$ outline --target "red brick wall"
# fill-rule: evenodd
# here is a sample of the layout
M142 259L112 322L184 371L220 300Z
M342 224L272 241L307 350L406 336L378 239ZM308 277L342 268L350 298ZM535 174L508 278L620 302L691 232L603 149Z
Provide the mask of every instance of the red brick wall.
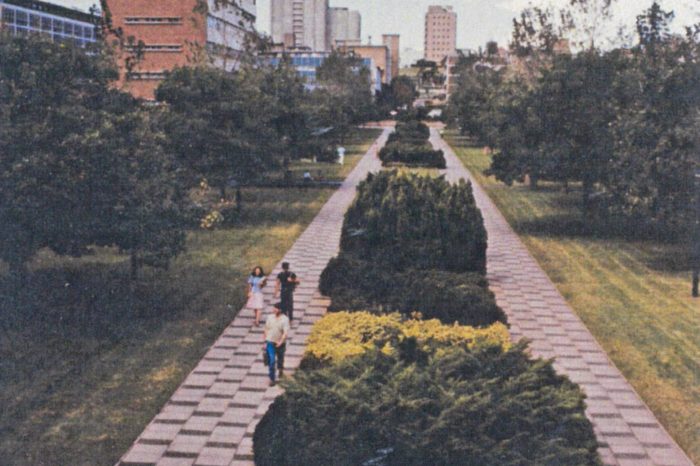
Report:
M161 72L170 70L177 66L183 66L191 63L202 56L199 51L206 45L206 16L194 12L196 0L108 0L114 28L122 28L125 38L132 36L136 42L143 41L145 45L180 45L181 51L146 51L143 59L133 68L133 72ZM160 81L150 80L126 79L125 57L129 54L125 51L119 51L120 79L118 86L130 92L135 96L151 100L154 96L154 92ZM127 24L125 19L130 17L165 18L176 17L182 20L177 24Z

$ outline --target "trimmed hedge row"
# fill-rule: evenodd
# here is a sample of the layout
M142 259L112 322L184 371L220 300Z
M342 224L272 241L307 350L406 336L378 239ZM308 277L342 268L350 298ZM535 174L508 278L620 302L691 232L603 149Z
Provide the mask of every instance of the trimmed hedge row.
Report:
M510 335L506 326L501 323L496 323L485 328L456 325L446 325L435 319L421 320L414 316L408 317L395 313L378 315L367 312L338 312L327 314L314 325L307 341L305 352L300 367L304 370L322 368L349 358L362 355L369 350L376 349L392 355L409 339L415 339L416 348L430 354L442 349L458 346L469 349L494 345L507 349L511 347Z
M391 164L402 164L410 166L421 167L444 169L446 168L446 161L442 150L434 150L430 144L415 144L397 141L389 143L379 151L379 158L385 166Z
M597 442L591 424L585 416L584 394L568 378L557 375L549 361L530 361L523 344L507 350L495 345L476 346L473 350L457 345L430 353L418 347L415 339L406 338L396 351L386 352L376 349L317 370L299 370L293 379L285 383L285 393L276 400L258 425L254 435L255 463L260 466L301 465L383 465L387 466L460 465L486 466L519 465L598 465Z
M430 129L420 121L416 121L401 122L397 124L394 132L390 135L386 146L381 149L378 156L385 166L391 164L398 163L413 166L427 167L443 169L447 167L443 151L439 150L433 150L432 145L428 142L430 134Z
M482 217L473 197L471 184L462 182L453 186L441 178L422 177L414 174L393 171L372 174L358 186L358 196L346 215L341 240L341 250L345 253L373 262L379 269L401 271L408 269L440 269L453 272L472 272L485 273L487 236Z
M506 317L501 308L497 306L493 295L488 288L488 282L482 275L475 273L466 273L460 274L436 270L412 270L397 272L382 269L371 262L365 261L345 254L331 260L321 276L320 291L333 299L328 311L369 311L377 314L396 311L406 315L419 311L425 319L436 319L449 324L457 322L463 325L478 326L486 326L496 322L506 323Z

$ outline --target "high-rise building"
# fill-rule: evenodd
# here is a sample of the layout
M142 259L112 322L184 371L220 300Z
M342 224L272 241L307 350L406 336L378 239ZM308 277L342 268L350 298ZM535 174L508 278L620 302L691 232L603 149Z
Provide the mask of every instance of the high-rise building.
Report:
M176 67L203 63L229 70L236 68L240 62L241 53L245 50L247 36L253 32L256 15L256 0L240 0L236 2L219 2L212 0L205 2L206 8L201 8L201 4L196 0L110 0L109 5L114 28L121 28L125 37L133 37L135 42L143 42L143 58L127 65L129 54L127 49L120 58L121 77L120 86L137 97L152 99L156 88L167 72Z
M271 0L271 33L274 43L283 43L286 47L307 48L313 51L325 51L329 49L327 29L328 15L328 0Z
M51 39L56 42L71 42L79 46L84 46L97 40L96 28L100 18L91 14L45 2L36 0L0 0L0 29L13 35L24 36L31 34L39 34Z
M425 47L424 58L429 61L440 62L446 57L456 54L456 40L457 16L451 6L430 6L425 19Z
M357 11L350 10L347 8L329 8L327 20L328 45L331 49L335 48L339 45L356 44L361 44L361 14Z
M397 34L386 34L382 36L383 40L383 44L388 47L390 53L391 69L391 73L392 79L399 76L400 58L400 36Z

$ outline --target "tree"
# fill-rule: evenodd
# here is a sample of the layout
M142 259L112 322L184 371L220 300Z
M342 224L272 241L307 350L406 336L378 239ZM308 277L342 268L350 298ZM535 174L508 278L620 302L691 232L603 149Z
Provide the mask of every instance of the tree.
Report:
M226 198L228 185L231 180L243 181L258 175L273 163L274 150L268 150L275 140L270 115L267 110L273 99L263 94L255 72L247 70L231 74L222 70L206 67L182 68L172 70L156 90L156 100L168 104L169 111L165 119L165 130L168 137L169 147L187 173L187 183L191 186L196 185L202 177L219 188L222 198Z
M317 110L316 121L322 126L336 128L335 133L342 139L352 125L361 123L373 117L376 112L370 85L370 71L364 65L359 57L345 54L335 51L328 56L317 70L317 79L320 87L312 93L312 99Z
M624 214L649 223L666 226L667 231L681 232L689 227L692 218L693 172L700 164L700 142L697 138L700 112L700 63L698 59L699 45L691 35L684 40L668 37L664 32L673 17L672 13L663 11L655 4L638 20L639 44L624 73L620 73L618 80L626 95L626 105L619 107L612 129L615 136L615 150L610 177L605 184L607 194L611 197L609 210L615 214Z
M287 60L282 60L278 66L259 66L252 68L246 68L245 72L250 74L249 79L257 79L260 84L261 93L269 98L267 110L272 127L276 133L274 140L278 147L277 151L285 158L296 159L307 156L314 149L316 140L313 136L313 111L309 99L309 92L305 90L303 80Z
M88 52L70 45L48 42L39 37L13 38L4 36L0 40L0 119L0 171L0 258L8 262L15 275L23 275L25 264L39 248L47 247L60 254L82 255L90 245L114 245L131 254L135 267L145 264L164 266L171 257L181 250L183 237L175 221L163 223L176 216L178 203L177 189L167 180L172 166L162 147L162 140L150 117L131 96L110 88L110 83L117 75L109 54L98 47Z

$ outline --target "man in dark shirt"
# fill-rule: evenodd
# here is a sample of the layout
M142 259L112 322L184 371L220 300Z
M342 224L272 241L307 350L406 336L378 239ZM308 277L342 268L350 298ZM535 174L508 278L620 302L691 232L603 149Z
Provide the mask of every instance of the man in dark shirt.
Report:
M275 295L276 297L281 290L281 300L282 312L288 316L290 323L293 319L293 294L296 287L300 282L295 273L289 271L290 265L288 262L283 262L282 267L283 271L278 274L275 289Z

